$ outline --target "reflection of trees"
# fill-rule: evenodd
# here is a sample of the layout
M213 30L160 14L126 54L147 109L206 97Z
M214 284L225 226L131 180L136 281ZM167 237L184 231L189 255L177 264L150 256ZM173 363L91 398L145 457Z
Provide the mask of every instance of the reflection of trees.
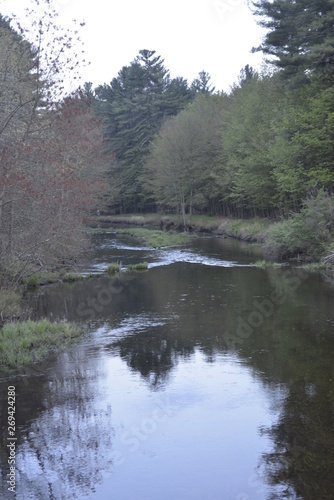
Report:
M333 407L334 401L333 396L317 384L313 385L302 379L293 381L289 388L289 393L284 402L278 424L264 431L272 440L274 444L274 452L264 454L263 459L267 466L268 481L272 484L285 484L297 493L298 498L330 500L333 498L334 446L333 427ZM291 498L288 493L287 497Z
M210 362L217 354L231 352L252 368L256 376L269 388L283 387L285 396L280 408L279 419L275 425L262 431L272 438L274 450L263 457L268 481L274 485L284 484L304 499L320 498L325 500L333 497L332 479L334 467L333 411L334 405L332 389L334 340L333 335L334 316L333 303L333 289L317 276L302 277L296 289L292 273L287 281L287 269L221 268L178 263L171 266L151 269L148 273L137 275L131 281L96 318L96 322L109 325L113 330L129 316L134 320L134 327L128 327L116 341L108 343L107 349L116 350L131 369L139 373L154 391L167 383L169 375L180 359L188 358L199 348ZM282 290L285 298L282 304L276 306L260 326L252 329L252 333L234 345L226 344L226 333L236 335L238 317L245 319L254 311L254 297L259 301L268 299L273 290ZM102 282L92 279L90 288L84 283L78 283L62 296L60 292L56 302L58 311L64 311L64 299L68 314L73 320L79 302L97 294L99 282L107 286L108 279L103 277ZM135 325L144 313L153 320L140 329L136 329ZM156 318L165 318L161 325L153 325ZM49 294L48 311L52 311L52 298Z
M285 287L286 299L258 329L238 347L238 355L244 358L248 365L253 366L262 379L272 384L282 384L287 393L281 405L277 423L262 432L271 437L274 447L272 452L264 454L263 460L266 465L267 480L271 485L283 484L287 485L286 498L292 498L295 491L299 498L308 499L320 498L325 500L333 498L334 490L333 485L334 455L333 419L334 397L332 386L334 375L333 356L334 348L333 327L334 322L333 299L333 292L317 275L312 280L308 275L302 278L296 291L286 286L286 280L282 279L282 272L269 272L271 286ZM247 302L240 308L247 307ZM289 277L295 277L294 272Z
M132 370L139 372L143 378L147 381L152 389L157 389L165 384L171 371L177 363L179 357L188 358L194 353L194 345L187 343L175 336L169 335L169 327L149 328L147 332L134 335L127 336L111 344L111 348L117 350L120 356Z
M112 425L111 407L103 405L104 399L97 382L98 374L93 362L83 366L80 359L73 358L69 352L53 367L57 371L44 378L28 380L26 387L17 384L18 406L21 415L16 456L16 489L18 498L60 498L82 498L94 489L101 480L104 471L110 471L112 464L112 451L114 431ZM5 498L7 470L4 466L1 488L1 498ZM3 464L8 463L4 456Z
M65 319L69 321L77 321L87 323L95 327L108 322L114 323L115 317L138 306L138 280L134 279L133 275L121 275L120 277L112 278L107 276L95 277L70 284L59 284L45 289L43 294L31 296L31 301L34 306L36 316L49 317L57 319Z

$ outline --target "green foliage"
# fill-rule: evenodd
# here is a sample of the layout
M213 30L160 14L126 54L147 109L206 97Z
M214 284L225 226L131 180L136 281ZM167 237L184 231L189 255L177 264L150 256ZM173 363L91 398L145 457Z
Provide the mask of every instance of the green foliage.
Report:
M33 288L44 284L53 283L60 280L66 276L66 272L64 270L63 272L55 273L45 273L43 272L35 273L24 279L24 284L28 287Z
M217 182L221 186L223 199L229 204L239 209L253 210L255 216L259 210L272 212L276 205L275 181L272 174L273 168L270 153L275 134L273 127L273 117L278 110L280 99L273 78L267 77L260 78L256 73L251 73L248 69L248 77L241 80L241 86L235 88L231 96L231 103L229 113L226 119L222 139L222 154L220 167L217 173Z
M268 264L266 260L258 260L260 261L256 261L254 265L256 266L254 267L262 268L262 269L266 268Z
M68 272L65 278L64 276L64 281L70 282L74 282L80 280L84 279L82 278L84 277L79 274L77 274L73 272L69 272L69 274Z
M105 141L108 148L112 152L114 159L112 170L114 190L112 204L121 211L137 210L140 205L142 199L140 176L145 157L148 153L150 143L165 118L178 113L192 98L192 93L188 87L186 80L179 78L171 80L160 56L156 56L155 51L141 50L135 60L128 66L123 67L109 85L100 86L96 90L96 95L98 99L97 109L103 118L106 128Z
M334 132L334 93L333 88L326 88L318 78L314 78L310 85L302 89L290 91L285 98L283 117L276 121L276 139L271 151L272 160L274 167L273 174L277 184L277 189L281 206L286 213L291 208L298 208L302 198L306 197L311 190L323 188L332 191L334 187L334 158L332 144L332 140Z
M0 331L0 366L4 367L15 368L44 360L52 353L62 349L67 345L74 341L78 340L81 333L77 327L68 323L52 323L45 319L38 322L29 321L10 323L6 324Z
M162 209L171 209L178 212L182 217L184 228L187 224L186 217L187 211L191 215L194 208L200 209L208 206L208 199L212 196L213 184L210 174L214 168L221 150L221 115L225 100L223 96L211 96L205 93L199 95L191 105L175 117L165 122L152 144L150 155L147 160L142 178L145 182L145 189Z
M120 265L117 263L110 263L107 268L106 271L107 273L111 275L116 274L120 272Z
M128 234L134 237L140 242L144 242L148 246L154 248L159 248L167 246L182 245L188 243L192 237L187 233L176 233L168 231L153 230L142 228L130 228L118 230L119 233Z
M320 258L332 243L334 224L334 199L322 190L316 196L308 198L305 202L300 212L293 215L290 219L274 224L269 230L269 234L266 243L266 252L270 255L277 258L286 258L296 256L315 258Z
M146 262L141 262L143 263L138 263L133 265L129 265L128 268L129 271L146 271L148 268L148 263Z
M196 93L213 94L215 87L213 87L210 83L211 78L209 74L206 71L202 70L201 72L200 70L198 77L193 80L191 87L192 91L196 94Z
M288 79L294 76L295 82L305 82L309 72L333 73L334 47L334 34L333 29L334 13L332 0L314 0L310 1L300 0L291 1L283 0L261 0L253 3L257 9L255 13L261 17L259 24L267 29L262 45L254 50L260 50L271 56L275 56L274 63Z

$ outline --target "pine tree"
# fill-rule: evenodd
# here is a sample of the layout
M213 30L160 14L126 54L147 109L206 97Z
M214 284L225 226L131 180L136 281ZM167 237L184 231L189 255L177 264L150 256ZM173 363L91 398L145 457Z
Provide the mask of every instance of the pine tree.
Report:
M117 211L137 211L143 208L145 201L142 197L140 176L145 157L149 152L150 143L166 117L176 114L181 109L189 102L192 96L185 80L181 79L171 79L162 59L151 50L140 50L139 54L129 66L124 66L110 84L98 87L96 91L98 102L97 108L103 117L106 127L105 140L107 147L114 157L114 162L111 168L111 174L113 181L113 198L112 203Z
M253 50L262 51L266 54L275 58L272 62L283 71L284 76L289 78L299 76L304 77L313 72L333 72L334 64L334 0L261 0L254 3L256 9L255 14L261 17L259 24L268 30L261 45Z
M202 70L199 74L197 78L193 80L191 87L191 90L195 93L206 93L211 94L214 92L215 88L210 84L211 76L206 71Z

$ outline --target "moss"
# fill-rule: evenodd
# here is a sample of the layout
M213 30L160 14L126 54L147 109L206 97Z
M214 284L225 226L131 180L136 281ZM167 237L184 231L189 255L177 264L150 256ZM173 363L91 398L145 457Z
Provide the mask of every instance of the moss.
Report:
M7 323L0 331L0 366L10 368L18 368L33 363L43 361L51 354L60 350L80 338L81 332L77 326L69 323L52 323L45 319L38 322L31 321Z

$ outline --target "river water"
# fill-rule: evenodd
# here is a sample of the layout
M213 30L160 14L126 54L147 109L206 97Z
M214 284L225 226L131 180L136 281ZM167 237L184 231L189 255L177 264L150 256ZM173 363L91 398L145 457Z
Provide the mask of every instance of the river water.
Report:
M7 385L15 385L17 394L16 499L185 500L334 499L334 453L334 287L324 276L302 272L290 266L259 268L252 264L261 258L260 250L252 245L218 237L198 238L189 246L152 250L138 245L129 237L118 238L112 232L95 236L96 250L89 269L92 273L100 271L111 262L120 261L124 264L149 261L149 271L124 273L118 278L94 277L72 284L53 285L31 299L36 316L80 322L85 332L82 341L40 366L1 377L2 415L1 465L2 469L1 498L15 498L7 491L6 400Z

